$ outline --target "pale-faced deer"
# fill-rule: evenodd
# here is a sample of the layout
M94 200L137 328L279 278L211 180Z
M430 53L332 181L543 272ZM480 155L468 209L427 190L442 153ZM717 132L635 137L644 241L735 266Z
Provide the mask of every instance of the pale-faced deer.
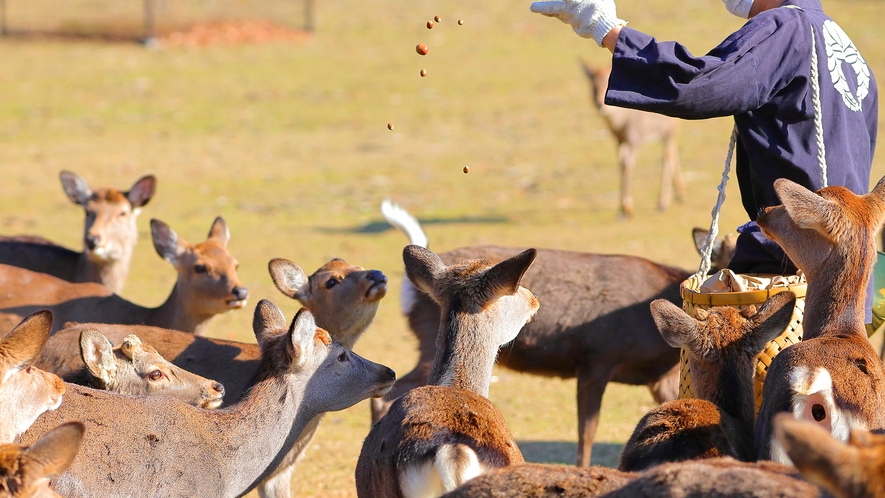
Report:
M85 426L79 422L71 422L61 425L50 431L30 447L14 444L0 444L0 498L62 498L56 493L50 488L50 481L65 472L76 456L84 436Z
M885 181L881 180L869 194L858 196L844 187L832 186L813 192L786 179L779 179L773 184L783 205L766 208L757 218L757 223L768 238L778 243L790 259L806 274L808 282L803 323L803 340L781 351L770 364L763 388L763 399L756 422L755 441L758 458L789 462L788 458L773 436L773 416L779 412L791 412L795 417L819 423L839 441L846 441L851 428L883 429L885 424L885 368L867 339L864 325L865 295L876 253L875 236L885 219Z
M405 248L403 257L408 277L417 287L431 296L445 312L438 326L438 351L432 367L428 386L414 389L395 401L386 416L374 425L364 441L355 472L357 494L361 497L400 497L437 496L490 469L524 462L523 458L500 413L488 399L492 370L499 347L513 340L525 323L533 317L540 304L530 291L520 285L523 276L535 258L536 250L530 249L494 265L482 260L472 260L448 266L435 254L420 246L412 245Z
M389 368L366 360L334 342L326 331L317 327L309 311L301 309L287 328L283 315L272 303L263 299L256 307L253 326L262 355L258 381L240 401L229 407L217 410L202 410L165 396L145 397L120 395L71 384L60 408L43 416L20 438L26 444L35 440L63 420L79 419L85 422L87 432L78 456L68 471L53 482L53 487L64 496L143 496L146 489L156 496L239 497L258 486L274 470L307 424L320 413L344 409L370 396L382 396L393 384L396 374Z
M633 200L631 194L631 186L636 157L642 145L647 142L661 140L664 148L664 155L659 206L659 210L665 210L670 206L673 186L675 187L677 200L681 201L685 195L685 188L679 163L676 136L678 129L678 120L668 116L631 109L609 106L604 103L611 67L592 67L582 62L583 69L591 84L591 98L617 141L621 179L620 212L622 216L628 217L633 215Z
M26 318L5 337L0 342L0 402L0 443L10 443L25 430L44 412L58 407L66 390L64 382L56 375L43 371L32 366L40 355L48 338L53 317L49 311L40 311Z
M782 333L791 320L796 298L792 292L782 292L771 297L757 309L753 305L741 311L732 307L716 307L709 310L698 309L696 319L688 315L680 308L666 300L657 300L651 303L651 310L662 336L672 347L685 348L689 353L689 366L696 398L669 401L653 409L641 419L622 451L619 469L626 471L641 471L661 463L726 456L743 461L754 461L756 456L753 440L755 408L753 381L756 357L768 343Z
M141 208L148 203L155 191L156 181L153 175L143 176L127 191L110 188L91 189L85 179L71 172L61 171L60 178L65 192L70 200L85 210L85 223L83 235L84 251L78 252L32 237L0 237L0 263L49 274L69 282L93 282L102 284L115 293L121 293L129 271L132 254L138 235L136 221Z
M499 359L500 364L518 371L562 378L577 378L578 428L577 465L589 466L605 386L610 381L638 385L647 385L658 402L675 399L678 394L679 372L679 351L666 343L658 331L649 308L650 302L661 297L681 306L679 284L690 275L687 271L658 264L638 257L539 249L534 263L524 277L523 284L537 294L544 304L536 317L522 331ZM400 380L384 401L372 400L373 422L382 416L393 399L416 387L426 384L431 365L437 352L436 339L440 318L439 306L428 296L403 279L402 308L419 342L420 357L417 366ZM427 244L427 239L417 220L403 209L385 201L381 210L389 223L406 233L412 243ZM464 247L439 255L446 264L476 258L500 261L519 249L491 246Z
M237 260L225 249L230 237L226 222L219 216L213 224L206 241L193 245L183 240L166 224L158 220L151 220L152 236L157 253L175 266L178 276L176 283L168 299L157 308L142 307L110 292L106 287L92 283L72 284L47 275L5 265L0 265L0 312L0 333L5 332L25 314L44 308L52 310L54 315L53 331L59 330L68 321L151 325L200 334L204 333L210 320L217 314L244 307L249 293L237 277Z

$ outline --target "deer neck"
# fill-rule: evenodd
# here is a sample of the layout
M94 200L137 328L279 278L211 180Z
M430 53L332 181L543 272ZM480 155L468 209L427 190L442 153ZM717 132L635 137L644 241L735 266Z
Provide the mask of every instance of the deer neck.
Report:
M122 290L129 271L132 254L131 248L126 248L121 258L97 261L89 258L85 251L80 253L77 260L76 268L77 282L94 282L102 284L118 295Z
M865 320L865 300L866 292L876 252L870 237L863 249L859 251L850 250L856 244L844 244L832 248L820 267L805 271L808 283L805 301L805 312L803 320L803 339L807 340L818 336L851 333L863 333Z
M149 318L145 320L145 324L181 331L194 333L198 335L204 334L210 320L215 315L211 313L195 313L188 306L192 303L186 298L185 294L181 289L178 281L166 301L160 306L151 310Z
M491 330L494 324L482 322L482 315L451 312L447 314L441 324L437 342L437 352L428 382L432 385L448 386L469 390L488 398L492 372L499 345L482 338L492 337Z
M723 412L729 415L742 426L745 433L752 438L754 429L755 407L755 398L753 380L753 375L755 360L740 365L736 365L726 358L721 364L723 368L716 368L709 365L700 365L695 362L691 362L690 369L696 396L700 399L704 399L713 403Z

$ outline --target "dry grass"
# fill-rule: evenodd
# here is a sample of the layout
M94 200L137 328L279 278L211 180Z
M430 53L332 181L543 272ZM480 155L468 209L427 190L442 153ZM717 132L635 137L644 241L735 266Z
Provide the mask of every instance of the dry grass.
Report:
M148 171L159 176L158 196L143 210L142 237L124 297L146 305L159 305L171 288L175 273L151 249L147 220L154 217L167 221L185 240L202 241L216 215L224 216L233 232L230 248L241 262L241 277L252 293L251 304L269 297L290 317L298 307L273 288L265 267L273 256L291 259L310 271L334 256L384 271L391 279L390 291L372 328L355 350L404 374L413 366L415 344L397 308L404 236L384 228L377 206L389 196L426 221L432 248L443 250L479 242L641 255L657 261L692 268L699 262L689 235L690 227L708 225L730 127L727 119L685 123L680 140L682 163L688 179L689 200L665 213L656 212L660 146L650 145L639 158L635 220L616 219L618 179L613 142L588 99L588 86L578 66L579 57L604 64L607 54L556 21L528 13L528 3L507 1L383 2L329 0L318 7L318 34L307 43L148 50L136 45L0 40L0 179L0 233L38 233L77 248L82 214L64 198L57 179L59 169L73 169L96 185L127 186ZM574 380L542 379L499 369L491 395L504 414L530 460L572 463L574 458L576 431ZM367 402L327 416L292 481L300 496L354 496L352 472L369 420ZM696 54L706 51L739 25L716 1L690 3L621 1L618 12L635 27L686 43ZM653 403L644 389L611 385L605 398L594 463L613 465L635 422ZM880 0L826 1L829 10L852 37L876 74L885 74L885 49L879 41ZM211 324L210 335L251 341L251 307L219 317ZM733 183L721 225L727 231L745 221ZM430 45L431 53L422 59L413 49L419 41ZM879 153L872 177L885 175L885 161ZM428 32L423 23L438 13L444 21Z

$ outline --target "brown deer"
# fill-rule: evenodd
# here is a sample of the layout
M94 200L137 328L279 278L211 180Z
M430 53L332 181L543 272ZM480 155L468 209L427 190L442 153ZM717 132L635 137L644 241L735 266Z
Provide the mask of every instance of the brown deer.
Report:
M62 281L51 276L5 265L0 265L0 295L0 333L4 333L23 315L38 309L50 309L54 315L53 332L58 330L68 321L151 325L200 334L204 333L211 319L217 314L244 307L249 293L236 276L238 263L226 249L230 236L226 223L219 216L213 224L206 241L193 245L183 240L166 224L158 220L151 220L153 242L158 253L176 268L178 278L170 295L163 304L155 308L142 307L120 297L101 285L90 283L76 284Z
M263 300L256 306L253 327L262 355L258 381L237 404L217 410L202 410L165 396L127 396L70 384L64 400L58 410L43 415L20 438L23 444L34 442L51 428L66 420L84 420L87 431L79 455L67 472L53 482L53 487L64 496L142 496L147 489L155 496L233 497L243 495L256 487L272 473L307 424L320 413L344 409L368 397L383 395L393 384L396 375L390 368L365 360L332 340L327 331L317 327L310 312L304 308L298 312L288 329L282 313L269 301Z
M64 382L57 376L32 366L41 353L49 336L52 319L51 312L43 310L27 317L0 341L0 421L0 443L10 443L25 430L44 412L58 408L66 389Z
M685 348L689 353L689 365L696 398L669 401L653 409L641 419L622 451L619 469L625 471L641 471L662 463L725 456L729 456L742 461L754 461L756 456L753 440L755 409L753 381L757 355L788 326L797 297L789 291L772 296L756 310L755 305L742 310L731 307L716 307L709 310L698 309L696 319L689 316L680 308L666 300L657 300L651 303L651 310L662 336L672 347Z
M577 378L578 434L577 462L580 467L589 465L604 389L609 381L648 386L657 403L677 398L679 379L679 351L665 342L658 331L649 307L653 300L663 298L681 305L679 286L690 274L684 270L658 264L639 257L538 249L536 259L522 283L541 297L545 305L498 359L500 364L517 371L564 378ZM385 400L372 400L373 422L383 416L393 399L426 382L437 351L436 338L440 316L439 305L404 278L401 305L411 328L418 338L420 357L415 368L398 381ZM426 247L427 238L416 219L403 209L386 201L381 209L388 222L405 233L411 242ZM498 262L519 249L492 246L464 247L439 255L446 264L479 257Z
M864 324L865 294L876 256L875 236L885 219L885 178L867 195L857 195L843 187L833 186L813 192L786 179L779 179L773 185L783 205L766 208L756 219L765 236L778 243L789 257L806 275L808 282L803 323L803 341L781 351L770 364L763 388L763 399L758 415L754 441L759 459L773 459L788 464L789 459L773 436L773 418L777 412L790 412L797 418L812 421L822 426L839 441L847 440L850 428L885 429L885 368L867 339Z
M659 210L665 210L670 206L673 186L675 188L677 200L681 201L685 195L685 188L679 163L676 136L678 129L678 119L658 114L606 105L604 101L611 69L607 67L592 67L582 61L582 66L591 86L591 99L599 111L618 143L618 153L621 177L620 213L622 217L633 216L633 202L631 194L631 186L636 157L640 148L645 142L661 140L664 148L664 155L659 206Z
M137 335L131 334L124 337L119 347L114 348L112 343L103 335L95 329L85 329L80 332L79 343L80 354L84 367L72 375L62 377L65 381L123 394L142 395L163 395L170 396L192 405L210 409L218 408L222 403L225 387L219 382L196 375L169 362L152 347L143 343Z
M86 367L75 350L80 333L94 328L115 342L122 341L127 334L134 333L152 345L165 357L170 358L173 364L192 372L221 381L226 389L226 404L237 401L255 381L260 361L260 348L256 344L201 337L192 334L146 326L128 326L101 324L78 324L60 331L49 339L40 361L45 368L63 376L72 375ZM318 326L329 331L333 338L349 350L371 323L379 302L385 296L387 278L379 271L351 265L340 259L334 259L321 267L308 277L298 265L283 259L274 259L269 264L270 273L277 287L285 294L297 300L312 311ZM291 476L294 466L314 436L320 419L316 418L309 423L275 473L256 488L262 497L291 497Z
M484 260L472 260L448 266L436 255L423 247L412 245L405 248L403 258L409 280L432 297L445 312L439 324L438 351L431 370L429 385L414 389L395 401L387 415L374 425L364 441L355 472L357 494L361 497L398 497L437 496L492 468L522 463L523 458L500 413L487 398L494 363L500 346L511 341L538 310L539 302L531 292L520 285L523 276L535 258L536 251L531 249L493 265Z
M62 498L50 488L50 481L65 472L76 456L84 436L85 426L79 422L70 422L61 425L50 431L30 447L14 444L0 444L0 498Z
M84 209L86 215L83 235L84 251L77 252L36 237L29 236L13 237L0 237L0 263L49 274L69 282L93 282L102 284L118 295L123 289L129 270L133 249L137 241L138 231L136 221L141 209L154 195L156 184L155 176L148 175L137 180L127 192L112 188L91 189L85 179L71 172L61 171L60 178L65 192L70 200Z

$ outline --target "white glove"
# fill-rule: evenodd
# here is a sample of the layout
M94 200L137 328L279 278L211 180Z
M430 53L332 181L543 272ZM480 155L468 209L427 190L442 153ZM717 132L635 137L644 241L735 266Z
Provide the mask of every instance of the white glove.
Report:
M546 16L557 18L563 22L572 26L574 31L581 37L594 39L598 45L602 47L602 40L615 26L625 25L626 21L617 18L615 0L565 0L563 1L551 1L535 2L530 5L531 12L539 13Z

